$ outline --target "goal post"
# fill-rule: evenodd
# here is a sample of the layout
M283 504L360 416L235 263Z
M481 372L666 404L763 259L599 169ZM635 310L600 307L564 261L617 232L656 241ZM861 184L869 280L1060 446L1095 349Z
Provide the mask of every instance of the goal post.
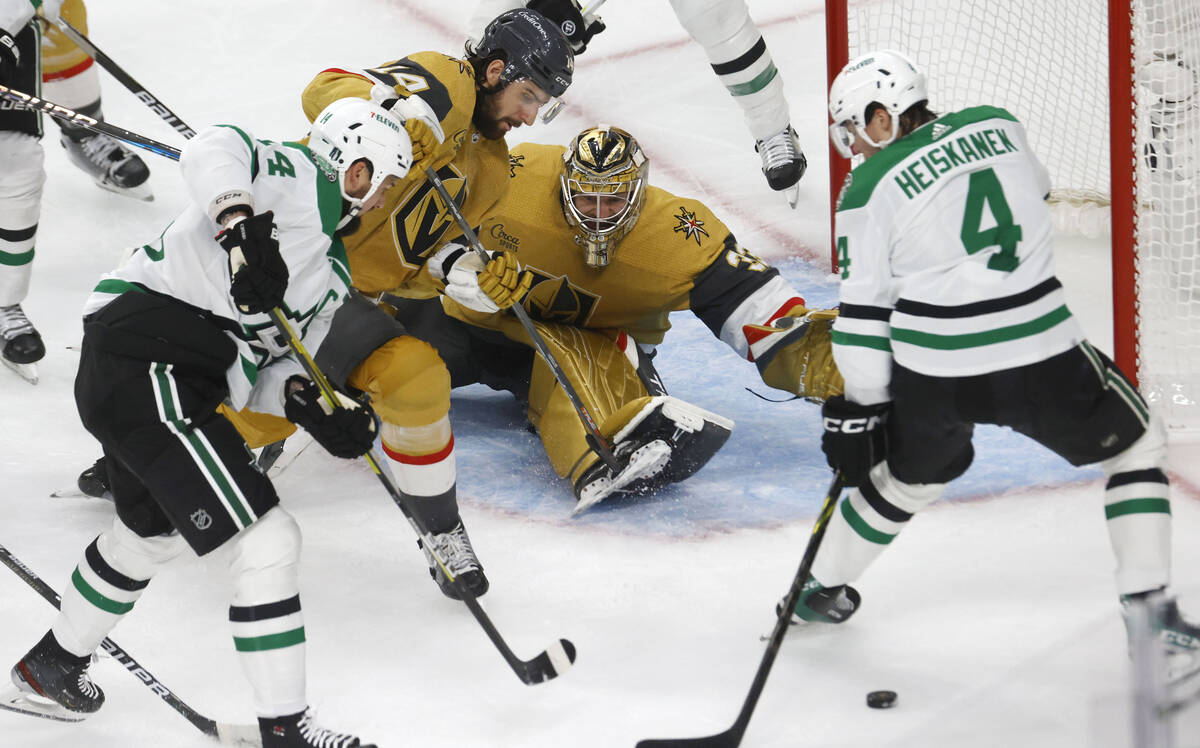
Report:
M827 68L830 81L849 59L873 49L890 48L906 52L929 73L932 109L941 113L981 104L1000 106L1012 112L1026 126L1033 149L1050 172L1056 232L1111 237L1114 360L1174 427L1200 428L1200 3L1195 0L826 0ZM830 191L832 205L850 167L831 147ZM1071 268L1058 268L1068 278Z

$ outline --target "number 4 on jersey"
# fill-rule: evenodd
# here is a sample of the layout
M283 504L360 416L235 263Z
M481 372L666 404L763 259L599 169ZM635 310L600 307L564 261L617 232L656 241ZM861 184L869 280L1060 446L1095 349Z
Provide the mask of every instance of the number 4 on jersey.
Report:
M973 254L990 247L1001 248L988 259L987 268L1010 273L1018 266L1017 245L1022 238L1022 227L1013 223L1013 216L999 180L992 168L970 173L965 210L961 231L961 240L968 254ZM992 228L981 230L983 210L986 204L997 224Z

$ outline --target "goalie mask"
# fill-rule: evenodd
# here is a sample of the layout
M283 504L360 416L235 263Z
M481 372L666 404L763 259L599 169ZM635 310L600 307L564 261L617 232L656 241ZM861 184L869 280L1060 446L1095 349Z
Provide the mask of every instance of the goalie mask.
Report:
M881 50L856 57L846 65L833 81L829 95L829 109L833 123L830 127L831 140L839 152L846 158L853 158L852 146L856 130L859 138L874 147L882 148L894 141L898 134L900 115L913 105L928 99L926 76L907 56L892 50ZM866 110L873 102L880 105L892 116L892 133L886 140L877 143L866 134Z
M649 166L648 161L636 140L626 131L605 124L587 129L574 138L564 155L564 172L560 177L561 194L567 223L575 229L575 242L583 248L587 264L594 269L607 266L617 245L634 227L644 206Z
M367 100L356 98L344 98L333 102L318 115L312 125L309 136L309 150L328 175L337 180L342 197L349 204L350 209L339 224L339 228L349 222L373 196L388 177L393 175L400 179L407 175L413 163L411 139L400 121L386 110ZM364 158L371 168L370 188L365 196L357 199L346 192L345 174L352 164Z

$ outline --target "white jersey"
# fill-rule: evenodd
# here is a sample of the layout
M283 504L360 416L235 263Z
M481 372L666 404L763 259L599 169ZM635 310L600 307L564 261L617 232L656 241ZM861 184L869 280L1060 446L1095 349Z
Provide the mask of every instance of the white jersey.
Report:
M892 361L916 372L934 376L971 376L1037 362L1068 350L1083 340L1082 329L1066 307L1064 294L1053 270L1050 214L1044 200L1049 191L1049 177L1030 149L1023 127L1006 110L990 107L977 107L945 115L878 152L853 171L836 211L836 238L842 274L840 315L833 328L834 355L852 401L871 403L887 401Z
M96 312L135 284L210 312L237 344L239 357L226 373L232 407L283 415L283 389L287 378L303 371L285 343L278 341L270 318L266 313L248 314L239 310L230 295L230 271L227 252L214 239L220 228L206 213L214 197L238 190L253 195L255 213L273 211L282 255L288 267L289 279L282 307L308 349L315 352L328 331L334 313L350 291L349 267L342 242L333 235L342 210L342 194L334 173L327 173L313 161L309 150L301 144L258 140L234 126L218 126L204 129L185 145L181 159L182 176L193 202L156 240L139 248L114 271L103 277L85 304L84 316Z

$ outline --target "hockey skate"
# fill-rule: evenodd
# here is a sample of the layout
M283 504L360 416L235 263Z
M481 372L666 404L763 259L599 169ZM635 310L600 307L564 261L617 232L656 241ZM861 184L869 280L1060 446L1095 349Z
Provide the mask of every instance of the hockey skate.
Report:
M376 748L375 744L364 744L355 736L336 732L316 725L310 709L296 714L270 718L258 718L263 748Z
M790 125L785 129L762 140L756 141L756 151L760 156L762 163L762 170L772 190L784 192L790 206L796 208L799 196L799 182L807 168L807 161L800 147L797 135Z
M1122 613L1132 645L1131 609L1137 605L1149 605L1152 625L1165 654L1166 674L1168 681L1175 681L1200 671L1200 628L1183 617L1174 598L1167 596L1162 587L1145 592L1121 596Z
M790 623L794 625L816 622L836 624L845 622L856 612L861 603L861 596L856 589L848 585L841 585L825 588L810 575L804 584L797 602L792 612ZM787 597L778 602L775 609L777 618L782 612L782 607Z
M430 533L434 549L449 571L454 577L464 583L475 597L482 597L489 590L489 582L474 551L461 519L453 529L440 533ZM417 543L425 555L430 568L430 574L445 595L453 600L460 600L461 596L423 541L419 539Z
M144 161L118 140L106 134L89 131L65 130L59 142L66 150L71 162L90 175L98 186L110 191L144 201L152 201L153 197L147 184L149 170Z
M45 356L45 347L40 335L26 316L18 303L10 306L0 307L0 341L3 345L0 358L6 365L32 384L38 383L38 373L35 363Z
M727 440L733 427L732 421L670 396L653 397L616 435L614 453L621 469L616 473L603 461L597 461L576 482L574 489L578 501L572 515L577 515L618 492L636 495L646 495L668 484L682 481L698 471Z
M12 668L11 675L13 686L0 694L0 708L59 721L81 721L99 709L104 704L104 693L91 680L87 671L92 658L75 656L61 647L50 631Z

